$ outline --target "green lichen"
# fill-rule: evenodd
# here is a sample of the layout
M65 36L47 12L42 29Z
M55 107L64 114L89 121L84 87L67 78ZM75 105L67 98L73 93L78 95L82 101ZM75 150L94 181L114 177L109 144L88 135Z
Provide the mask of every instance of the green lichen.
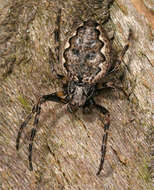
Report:
M19 101L26 111L26 112L30 112L31 111L31 107L28 101L21 95L19 95L18 98Z

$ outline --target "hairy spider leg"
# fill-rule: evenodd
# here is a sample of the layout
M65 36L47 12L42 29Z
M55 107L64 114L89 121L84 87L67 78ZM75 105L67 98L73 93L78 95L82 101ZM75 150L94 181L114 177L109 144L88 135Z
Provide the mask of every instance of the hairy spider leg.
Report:
M57 61L57 60L54 55L54 54L51 49L50 47L49 49L49 64L51 68L51 72L56 75L57 78L60 79L64 80L65 79L66 81L66 77L58 73L57 68L54 67L54 63L58 64Z
M33 115L32 111L27 117L23 123L22 123L18 132L17 138L16 141L16 150L20 149L19 148L20 139L22 132L24 128L24 126L25 128L27 124L32 117L32 113Z
M104 160L105 160L106 148L107 144L108 132L110 124L110 116L109 112L106 108L102 106L97 104L93 101L93 104L97 111L101 114L105 115L104 128L104 133L102 141L101 154L101 159L98 171L96 174L98 176L103 168Z
M114 67L109 73L109 74L117 70L118 70L120 65L123 60L124 56L128 49L130 45L130 41L132 37L132 31L133 30L129 29L129 35L128 36L126 45L124 46L122 50L118 56L117 61L116 59L116 63Z
M31 131L30 141L29 148L29 166L31 171L33 170L32 161L32 153L33 141L36 134L38 124L39 120L39 118L41 110L41 105L47 101L51 101L65 104L68 103L66 99L65 98L64 99L65 95L63 91L59 91L48 95L44 95L41 97L40 98L37 104L33 106L32 111L27 117L25 121L21 124L18 134L16 142L16 147L17 151L19 149L19 145L21 134L24 128L28 123L30 119L31 119L33 114L35 114L33 126L34 126Z
M85 110L85 109L91 107L89 106L94 106L94 107L102 116L102 113L104 117L105 115L104 128L104 133L102 141L101 152L101 158L99 168L97 173L95 174L98 176L103 168L103 166L105 158L106 150L107 142L108 134L110 123L110 115L108 110L104 107L100 105L96 104L93 98L91 98L91 99L87 101L83 107L84 111L83 109L84 113L86 113Z
M60 39L60 32L61 28L59 27L61 27L60 22L61 24L61 8L60 10L59 8L56 22L56 26L57 26L54 31L55 38L55 42L59 43Z
M132 31L133 30L129 29L129 34L127 39L127 43L124 47L120 54L119 58L120 64L122 61L124 56L130 45L130 41L132 37Z
M121 63L125 54L128 49L130 45L130 41L132 37L132 31L133 30L129 29L129 34L127 39L127 43L123 48L120 54L118 59L119 63Z
M107 82L103 84L101 83L97 83L96 87L96 91L99 93L100 93L104 90L111 89L116 89L122 92L123 92L124 95L128 98L129 95L127 94L121 86L116 85L112 82Z
M68 81L67 77L63 75L58 72L60 69L59 67L58 69L58 64L61 64L61 58L62 54L61 45L61 35L60 37L61 29L61 9L59 9L57 18L56 22L56 26L57 26L54 31L54 35L56 47L56 57L52 50L53 49L49 48L49 64L51 68L51 72L55 74L58 79L62 80L63 86L65 87ZM57 66L57 68L55 68L55 67L55 62Z
M117 69L118 71L119 66L123 60L123 58L128 49L130 45L130 41L132 37L132 31L133 30L129 29L129 33L127 41L127 43L122 50L119 56L118 57L116 65L114 67L108 74L109 75L116 71ZM103 84L100 82L101 83L97 83L96 88L97 91L100 92L104 89L108 89L115 88L123 92L126 97L128 97L128 95L121 87L114 84L115 83L107 82Z
M51 70L59 79L59 75L60 76L62 75L58 74L58 70L60 69L56 68L55 67L55 62L58 66L59 61L61 63L61 37L60 35L61 31L61 9L58 10L58 15L56 21L56 26L54 30L54 39L56 48L55 49L56 57L55 55L52 51L50 47L49 50L49 62L51 69Z
M51 49L50 47L49 49L49 56L48 54L49 58L49 63L51 70L52 74L55 74L57 78L58 75L57 70L57 68L56 70L54 64L57 63L57 59L55 58L54 54Z
M35 127L31 130L31 134L29 148L29 166L31 171L33 170L32 161L32 151L34 136L35 138L38 123L41 109L41 104L47 101L52 101L60 103L62 103L66 104L67 102L68 101L64 98L61 98L65 96L63 91L58 91L60 92L56 92L48 95L44 95L40 98L38 102L33 108L35 111L33 111L37 114L35 116L33 126Z

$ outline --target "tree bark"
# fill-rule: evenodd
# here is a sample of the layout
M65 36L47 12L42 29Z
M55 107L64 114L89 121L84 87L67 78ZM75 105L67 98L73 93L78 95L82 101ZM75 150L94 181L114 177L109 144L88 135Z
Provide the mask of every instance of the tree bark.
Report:
M152 93L154 77L153 73L154 59L154 54L153 50L154 44L153 40L154 19L153 10L154 4L149 0L145 1L141 0L115 0L108 10L107 1L89 0L85 0L79 1L75 0L65 1L59 0L55 1L23 0L0 0L0 88L0 189L4 190L8 189L15 190L28 190L32 189L37 190L74 190L78 189L85 190L149 190L153 189L154 169L154 130L152 120L152 111L153 106ZM105 107L110 111L111 120L104 166L99 176L96 176L98 169L101 156L101 143L104 132L103 127L103 123L94 111L86 115L80 110L74 114L68 113L65 108L59 104L50 102L42 105L42 109L40 117L39 126L34 142L33 151L33 162L34 170L29 172L28 155L28 145L33 119L24 130L21 138L20 149L16 152L16 139L19 128L34 104L41 95L52 93L60 89L61 85L58 79L53 76L50 69L48 53L49 47L55 52L57 47L54 41L54 32L56 25L56 19L59 8L62 8L61 33L61 41L62 43L72 30L75 23L91 18L103 21L107 19L110 11L110 18L103 26L109 35L111 31L114 31L114 38L112 41L114 55L121 50L127 42L129 28L133 31L133 36L130 42L130 46L124 58L121 68L122 72L114 78L123 86L124 91L128 94L128 97L118 90L105 91L95 98L96 102Z

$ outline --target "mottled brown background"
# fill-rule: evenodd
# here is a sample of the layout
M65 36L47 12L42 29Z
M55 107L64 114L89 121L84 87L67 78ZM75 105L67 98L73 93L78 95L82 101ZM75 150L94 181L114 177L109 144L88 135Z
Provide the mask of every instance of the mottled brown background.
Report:
M42 113L40 118L39 129L35 139L33 154L33 158L34 172L28 171L28 143L32 122L27 127L23 133L19 151L17 152L15 148L16 137L20 125L31 109L33 104L37 101L40 95L51 93L60 88L59 82L55 79L50 70L50 66L48 63L48 48L51 47L54 51L54 38L53 34L58 8L62 7L62 41L72 29L72 23L76 21L84 20L90 17L92 13L95 13L95 18L103 20L106 16L107 12L101 0L66 0L0 0L0 190L7 190L82 190L151 190L153 187L152 180L154 176L154 161L152 157L153 150L154 132L152 121L152 90L154 87L154 77L153 70L154 62L153 41L154 29L154 4L152 0L115 0L113 4L110 8L110 20L105 26L107 31L114 30L114 40L113 45L119 52L126 43L129 28L133 29L133 40L122 65L124 72L122 83L124 89L129 96L129 100L120 92L116 90L105 92L96 98L97 102L106 107L111 112L111 123L104 169L98 178L96 174L99 165L100 157L100 151L103 133L102 123L95 113L88 115L83 115L81 111L73 115L62 110L61 105L54 103L45 103L42 107Z

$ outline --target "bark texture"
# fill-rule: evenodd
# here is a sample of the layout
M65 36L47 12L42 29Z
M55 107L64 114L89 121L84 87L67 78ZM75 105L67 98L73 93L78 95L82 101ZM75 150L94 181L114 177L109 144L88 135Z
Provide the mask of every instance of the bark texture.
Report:
M16 138L20 125L24 120L31 109L33 104L37 101L40 95L48 94L60 89L61 83L52 75L48 61L48 54L49 46L55 52L54 36L53 33L56 26L56 19L59 8L62 8L61 37L63 42L72 30L73 23L77 23L90 17L103 21L108 17L107 7L104 0L70 0L66 1L60 0L33 0L29 1L25 0L0 0L0 190L7 190L75 190L79 189L84 190L150 190L154 188L152 180L154 180L154 131L152 120L152 109L153 107L152 92L154 81L153 69L154 63L154 54L153 50L154 44L154 13L152 0L115 0L110 8L110 19L104 26L109 35L114 30L113 48L115 53L120 51L127 41L128 32L131 27L133 34L133 38L122 64L123 73L114 77L121 80L121 84L128 95L128 98L118 90L105 91L94 100L100 104L107 108L110 112L111 118L111 123L104 166L100 176L96 176L100 160L101 143L104 131L103 124L95 112L85 115L80 111L73 115L67 112L58 103L45 103L42 108L38 131L34 141L33 154L33 161L34 171L30 172L28 168L28 147L30 132L32 128L32 120L23 132L19 151L17 152L15 148Z

